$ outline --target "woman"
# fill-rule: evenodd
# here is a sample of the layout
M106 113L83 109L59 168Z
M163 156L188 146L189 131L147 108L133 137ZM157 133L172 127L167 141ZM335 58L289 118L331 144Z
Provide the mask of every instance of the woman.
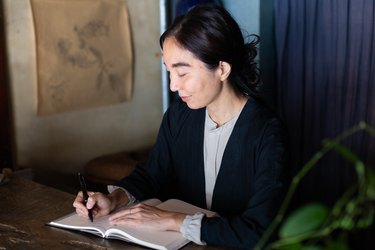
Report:
M259 76L255 61L257 40L246 44L238 25L226 10L220 7L200 5L193 8L184 16L177 18L173 24L160 38L164 62L170 75L170 89L181 96L165 113L155 145L146 163L137 167L135 171L115 184L115 188L107 195L92 192L85 207L83 203L82 193L78 194L74 203L77 213L87 216L89 209L93 209L94 216L105 215L120 207L153 197L166 198L177 198L201 207L210 209L218 213L221 217L207 218L201 213L189 215L164 211L139 203L112 215L110 221L115 224L180 231L184 236L198 244L210 244L238 248L252 248L258 241L277 211L284 186L281 176L286 157L284 128L272 112L263 105L257 93Z

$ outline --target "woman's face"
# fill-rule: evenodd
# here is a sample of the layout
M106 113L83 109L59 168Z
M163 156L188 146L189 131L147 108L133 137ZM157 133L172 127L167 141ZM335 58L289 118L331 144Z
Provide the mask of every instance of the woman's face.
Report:
M208 106L216 101L223 88L223 85L221 80L220 69L209 70L204 63L197 58L189 51L181 47L173 37L165 40L163 44L163 59L170 76L170 87L171 91L175 92L177 91L182 100L192 109L196 109Z

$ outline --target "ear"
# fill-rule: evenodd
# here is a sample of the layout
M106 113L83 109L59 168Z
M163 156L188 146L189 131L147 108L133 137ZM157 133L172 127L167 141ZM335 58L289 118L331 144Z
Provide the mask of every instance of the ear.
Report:
M228 63L224 61L220 61L219 63L219 67L220 77L221 81L225 81L229 76L231 71L231 65Z

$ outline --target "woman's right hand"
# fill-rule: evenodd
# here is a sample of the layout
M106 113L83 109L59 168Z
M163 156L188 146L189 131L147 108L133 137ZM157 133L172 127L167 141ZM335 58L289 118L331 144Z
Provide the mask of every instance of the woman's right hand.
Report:
M106 215L110 213L114 206L114 204L112 204L112 200L106 195L102 193L98 192L88 192L89 197L86 204L85 203L82 192L80 191L77 195L73 203L73 207L75 207L77 215L84 216L88 217L88 209L92 209L92 213L94 217L98 217Z

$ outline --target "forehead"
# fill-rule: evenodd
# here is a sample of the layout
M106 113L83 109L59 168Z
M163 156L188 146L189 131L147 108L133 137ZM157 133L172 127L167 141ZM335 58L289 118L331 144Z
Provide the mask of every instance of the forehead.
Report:
M163 46L163 60L166 66L169 70L172 68L182 66L188 66L192 67L195 65L199 64L203 64L195 55L188 50L184 48L173 38L168 38L164 41Z

